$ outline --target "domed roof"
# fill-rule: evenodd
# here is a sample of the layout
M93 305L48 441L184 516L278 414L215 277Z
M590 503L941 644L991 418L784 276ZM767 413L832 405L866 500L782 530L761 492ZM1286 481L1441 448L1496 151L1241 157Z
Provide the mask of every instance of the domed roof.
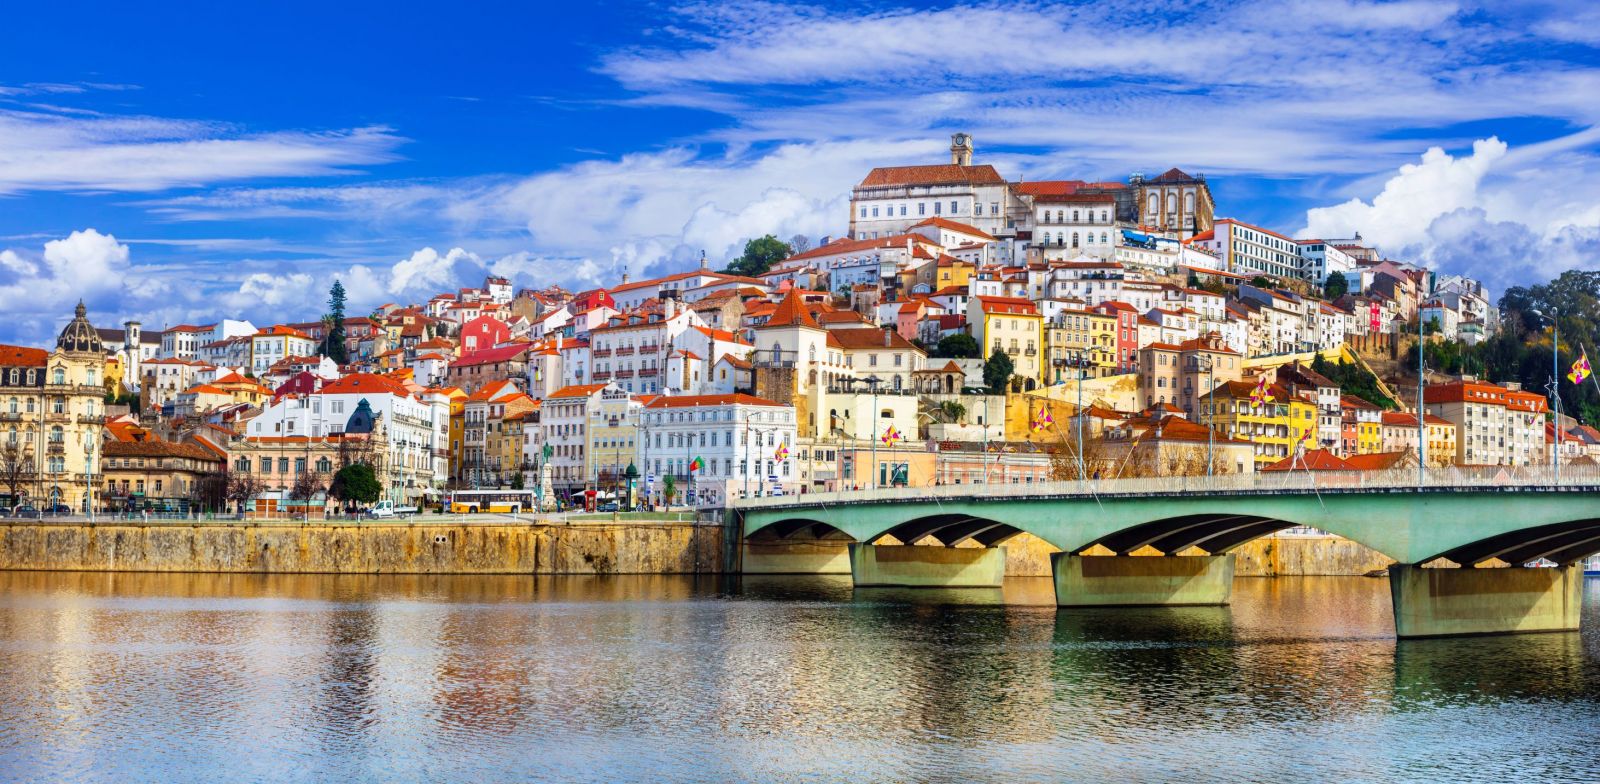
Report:
M103 353L103 344L96 330L86 318L86 308L81 300L76 306L74 319L67 324L58 337L57 346L62 352Z

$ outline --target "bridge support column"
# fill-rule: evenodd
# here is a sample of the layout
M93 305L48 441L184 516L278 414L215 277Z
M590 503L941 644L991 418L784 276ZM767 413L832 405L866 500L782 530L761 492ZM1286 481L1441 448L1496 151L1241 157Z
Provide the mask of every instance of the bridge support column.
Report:
M1004 547L983 548L899 545L876 545L852 542L849 546L849 559L854 585L859 587L872 586L933 587L941 588L968 587L996 588L1003 585L1006 559Z
M826 540L779 540L773 541L745 542L741 570L745 574L851 574L848 541Z
M1168 605L1173 606L1224 605L1229 604L1234 573L1234 558L1232 554L1208 556L1084 556L1063 552L1052 555L1052 569L1058 606L1072 607Z
M1424 568L1410 564L1396 564L1388 567L1397 637L1406 638L1577 630L1579 626L1583 577L1579 565L1551 568Z

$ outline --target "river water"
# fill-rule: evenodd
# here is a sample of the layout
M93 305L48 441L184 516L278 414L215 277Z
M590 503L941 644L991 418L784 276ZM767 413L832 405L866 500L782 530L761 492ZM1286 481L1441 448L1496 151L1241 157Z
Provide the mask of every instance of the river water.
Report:
M1393 640L1386 580L1364 578L1239 579L1232 608L1055 610L1047 577L1008 581L1005 591L852 591L847 578L499 577L388 577L20 573L0 573L0 779L28 781L1007 781L1591 781L1600 780L1600 579L1588 581L1583 633L1400 642Z

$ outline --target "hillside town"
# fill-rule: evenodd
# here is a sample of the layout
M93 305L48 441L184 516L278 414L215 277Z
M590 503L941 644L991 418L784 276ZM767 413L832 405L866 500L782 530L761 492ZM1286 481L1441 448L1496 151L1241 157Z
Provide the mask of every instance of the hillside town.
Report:
M328 313L283 312L277 323L257 324L229 312L200 323L152 326L79 307L52 347L0 346L0 505L42 511L307 513L374 498L342 491L335 477L352 463L371 467L378 498L394 507L438 508L460 490L529 492L539 508L719 507L734 498L871 488L1292 471L1352 472L1442 466L1592 465L1600 453L1600 431L1551 411L1545 391L1427 368L1421 385L1403 350L1418 340L1474 346L1501 330L1500 312L1481 283L1386 256L1355 237L1294 237L1223 214L1204 176L1175 168L1114 182L1013 180L976 157L973 138L955 133L948 161L873 168L855 185L837 237L752 240L744 257L582 291L496 277L419 302L384 303L365 315L345 314L342 287L331 292Z

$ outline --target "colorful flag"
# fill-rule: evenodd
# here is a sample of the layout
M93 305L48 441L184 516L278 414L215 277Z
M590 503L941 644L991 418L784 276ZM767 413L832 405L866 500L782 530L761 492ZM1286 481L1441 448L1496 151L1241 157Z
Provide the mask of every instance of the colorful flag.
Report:
M1270 400L1271 396L1267 386L1267 380L1264 374L1260 377L1257 385L1251 394L1251 400L1253 404L1260 404Z
M1032 423L1032 430L1036 431L1045 429L1053 424L1053 420L1046 406L1041 406L1037 416Z
M1586 349L1580 353L1580 358L1573 363L1571 371L1568 375L1573 384L1580 384L1592 374L1592 369L1586 355Z
M692 472L704 470L705 466L703 459L699 457L695 457L689 465L689 470Z
M789 456L789 451L786 445L780 444L774 454L774 459L780 461L785 459Z
M889 444L896 440L902 439L903 437L892 424L882 436L881 439L885 444Z

